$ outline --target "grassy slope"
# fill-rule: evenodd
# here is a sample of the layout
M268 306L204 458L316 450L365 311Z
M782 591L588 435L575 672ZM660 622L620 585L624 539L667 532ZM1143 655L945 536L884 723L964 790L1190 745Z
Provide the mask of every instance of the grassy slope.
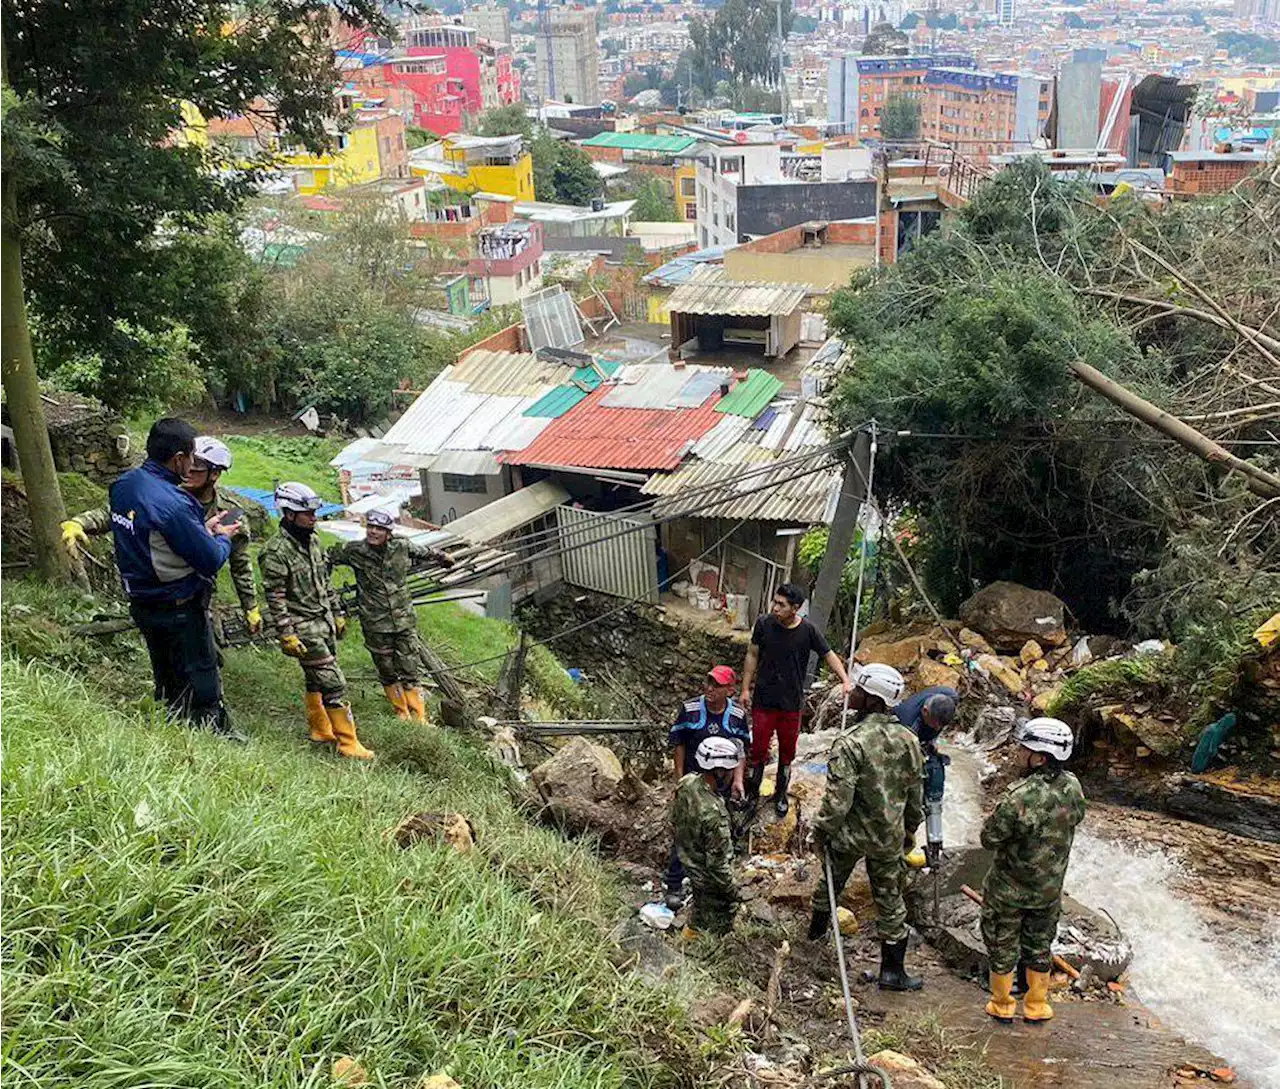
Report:
M347 444L343 440L296 437L253 436L249 437L227 436L225 440L233 456L233 468L222 476L225 484L270 489L279 480L288 479L308 484L328 501L337 502L339 497L336 471L327 463Z
M286 1086L327 1084L330 1061L343 1054L359 1056L376 1084L409 1088L423 1074L446 1068L465 1086L604 1086L669 1082L694 1061L672 1034L683 1018L673 999L616 973L601 938L617 900L591 852L528 824L513 808L485 756L446 732L403 724L388 715L373 683L358 685L354 699L363 737L381 752L376 767L355 767L310 750L303 735L300 676L295 665L268 651L230 652L225 675L229 703L253 744L238 749L150 716L142 654L127 636L100 650L67 641L62 626L81 607L73 596L11 582L4 586L4 1057L8 1084L91 1086ZM464 810L479 827L479 851L467 857L427 843L400 852L381 834L410 812ZM364 650L348 639L340 656L350 673L372 674ZM36 652L42 664L19 661Z

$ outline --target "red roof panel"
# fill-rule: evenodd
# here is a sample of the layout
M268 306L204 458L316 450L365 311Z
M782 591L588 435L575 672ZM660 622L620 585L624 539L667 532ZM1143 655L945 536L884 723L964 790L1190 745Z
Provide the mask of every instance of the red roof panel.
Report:
M548 426L527 448L502 455L502 462L515 465L558 465L605 469L668 470L678 467L689 446L713 427L723 417L714 411L720 397L718 392L696 408L667 409L613 408L600 404L614 387L603 384L577 405Z

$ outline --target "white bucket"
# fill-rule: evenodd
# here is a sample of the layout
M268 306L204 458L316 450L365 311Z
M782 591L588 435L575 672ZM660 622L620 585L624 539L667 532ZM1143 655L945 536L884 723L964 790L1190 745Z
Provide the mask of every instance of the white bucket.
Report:
M711 607L711 592L704 588L698 587L694 594L694 601L697 608L701 610L710 611Z

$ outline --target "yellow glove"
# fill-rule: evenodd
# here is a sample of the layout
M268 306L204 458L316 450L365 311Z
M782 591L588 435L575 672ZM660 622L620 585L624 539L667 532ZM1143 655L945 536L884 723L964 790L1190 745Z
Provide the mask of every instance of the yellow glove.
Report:
M287 656L298 659L302 659L305 655L306 651L305 645L299 637L292 633L281 636L279 641L282 652Z
M259 608L256 605L246 610L244 614L249 633L254 636L261 631L262 625L262 615Z
M64 548L70 555L75 556L79 548L88 548L89 542L83 525L75 519L69 519L59 524L62 533L61 542Z
M335 628L336 636L339 640L344 638L347 624L345 616L339 615L335 615Z
M917 869L925 867L927 863L925 852L918 847L913 849L903 857L908 867Z

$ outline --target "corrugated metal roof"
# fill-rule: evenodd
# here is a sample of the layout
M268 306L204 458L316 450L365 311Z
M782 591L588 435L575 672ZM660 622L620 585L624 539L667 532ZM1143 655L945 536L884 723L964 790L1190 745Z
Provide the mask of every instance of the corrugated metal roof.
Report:
M422 439L408 447L410 453L444 450L484 450L493 448L493 434L512 417L519 418L535 398L527 397L499 395L490 395L462 418L441 420L440 432L447 433L445 437L438 440L434 436ZM435 450L428 449L434 444Z
M675 258L642 277L643 282L654 286L665 287L674 287L688 282L701 265L723 261L725 251L733 247L717 246L682 255Z
M507 535L535 520L569 499L569 494L563 487L548 480L542 480L486 505L449 523L446 529L449 533L475 544L483 544Z
M696 457L708 460L716 460L740 441L744 432L751 426L752 420L739 416L726 416L721 420L692 447L691 454Z
M593 392L571 412L553 421L537 440L522 450L504 455L501 460L507 463L575 466L589 468L644 469L655 470L676 468L689 448L718 422L713 398L697 408L676 409L612 408L603 403L613 388L602 386Z
M622 365L617 362L603 359L596 359L595 366L579 368L573 371L570 383L556 388L547 393L526 410L525 416L554 418L562 415L585 398L590 391L598 387L602 381L601 372L607 377L614 375Z
M670 473L654 474L641 489L641 493L661 497L652 509L655 518L684 514L696 517L746 519L806 524L822 521L832 492L840 487L840 470L832 467L800 476L800 466L781 464L774 470L744 477L742 465L695 460ZM716 486L721 488L685 496L685 492Z
M530 396L540 396L549 386L565 381L570 370L558 361L541 359L532 353L517 353L498 351L481 350L467 353L453 367L450 379L467 385L473 392Z
M734 386L728 395L721 399L717 406L717 411L753 419L770 403L783 386L782 380L758 368L749 369L745 379Z
M807 289L800 285L763 282L744 282L725 280L719 274L720 270L711 268L698 268L688 282L676 288L666 304L671 313L718 314L757 316L787 315L795 311L803 303Z
M492 451L480 450L452 450L443 452L435 458L430 468L432 472L466 475L497 475L502 469Z
M527 408L523 413L510 416L495 428L489 439L490 446L494 451L509 450L520 450L532 443L551 422L551 417L534 417L529 415Z
M380 444L380 440L373 437L361 437L354 440L346 446L329 462L330 466L341 469L347 469L359 463L366 461L368 452Z
M619 148L626 150L640 150L660 153L677 154L686 150L696 143L696 139L690 136L672 135L661 135L641 133L602 132L582 142L583 147L594 147Z
M733 375L731 369L696 366L677 367L669 363L633 364L623 367L617 375L617 383L606 392L602 403L609 408L675 409L697 407Z

